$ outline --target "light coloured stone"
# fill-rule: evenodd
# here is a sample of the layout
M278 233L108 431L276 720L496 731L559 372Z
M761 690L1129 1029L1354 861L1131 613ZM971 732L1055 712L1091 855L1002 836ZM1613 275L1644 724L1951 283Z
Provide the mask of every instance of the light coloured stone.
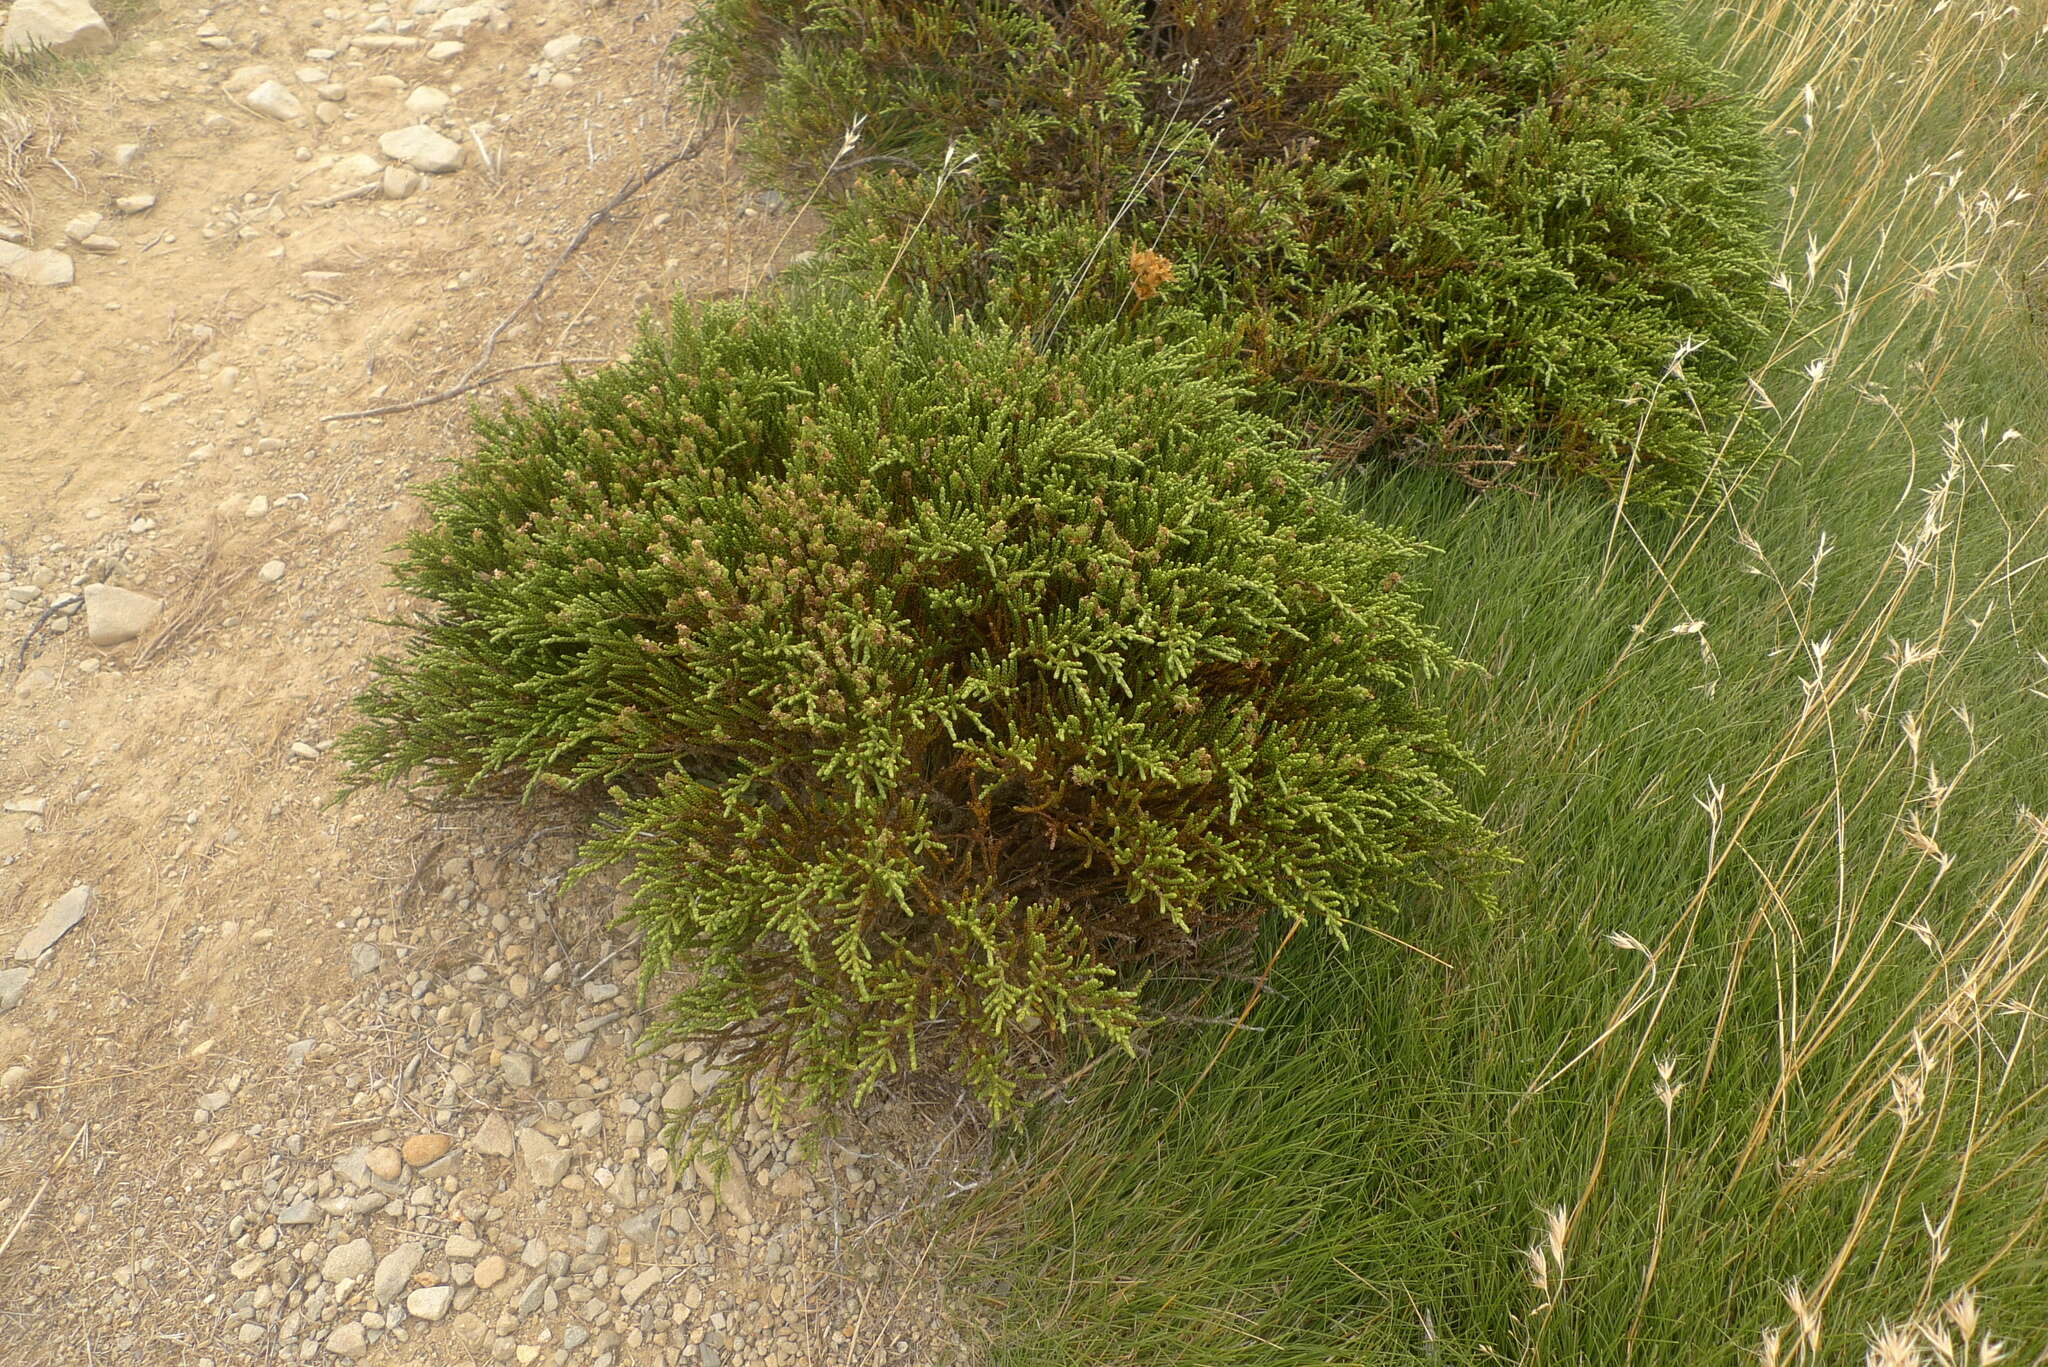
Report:
M464 164L466 157L464 147L422 123L386 133L379 138L379 148L386 157L426 174L447 174L459 170Z
M0 272L22 283L46 287L59 288L71 285L75 279L75 266L69 254L53 249L31 251L12 243L0 242Z
M136 215L144 213L154 208L158 199L152 194L142 193L120 197L115 201L117 210L125 215Z
M88 641L95 647L108 648L134 640L157 620L163 609L163 600L130 590L104 584L87 585L84 591Z
M367 1238L360 1238L340 1245L329 1251L322 1263L322 1276L327 1282L358 1281L372 1273L376 1261L373 1247Z
M502 1116L493 1114L486 1118L470 1141L470 1146L478 1153L494 1157L511 1158L515 1151L515 1139L512 1128Z
M644 1270L623 1288L623 1298L629 1307L636 1305L659 1282L661 1275L661 1270L657 1265Z
M481 1261L476 1265L473 1277L474 1284L481 1290L489 1290L502 1282L509 1270L507 1261L502 1255L492 1254Z
M729 1157L721 1174L713 1163L701 1156L694 1160L694 1172L703 1186L716 1192L719 1202L743 1222L751 1223L753 1219L748 1193L746 1174L736 1157Z
M258 571L257 577L264 583L277 583L283 578L287 568L283 560L274 559L265 563Z
M81 884L73 887L53 902L36 926L24 935L17 945L14 956L17 961L33 961L53 946L85 917L92 903L93 889L91 885Z
M466 50L466 43L454 40L445 40L431 44L424 55L429 62L444 63L454 60Z
M339 158L323 170L316 172L323 181L339 188L353 188L367 182L374 182L385 169L385 161L369 153L354 153Z
M416 1241L403 1244L384 1256L377 1265L372 1282L372 1292L375 1303L381 1306L396 1300L403 1294L425 1256L424 1245Z
M281 122L289 122L304 117L305 107L288 88L276 80L269 80L255 87L244 98L244 103L254 111Z
M536 1130L528 1128L520 1130L518 1135L521 1157L531 1181L538 1187L551 1188L559 1184L568 1171L571 1163L571 1155L547 1136Z
M74 243L82 243L97 233L103 221L102 216L95 212L88 212L77 215L64 225L63 232L65 238Z
M479 3L460 6L448 9L437 15L429 25L429 36L465 37L472 26L489 23L492 13L492 5Z
M41 50L67 57L83 57L111 51L116 41L104 18L85 0L15 0L0 34L0 53L13 58Z
M450 105L451 97L445 92L434 86L420 86L409 93L404 102L405 110L421 121L427 121L440 117Z
M328 1353L350 1360L362 1357L368 1351L367 1334L360 1322L351 1321L335 1329L325 1340L324 1347Z
M557 63L574 60L587 40L581 35L571 33L560 35L547 41L543 46L542 53L544 60Z
M31 978L32 970L25 965L0 971L0 1013L10 1010L20 1002ZM0 1086L0 1095L5 1095L6 1089Z
M423 177L409 166L396 165L384 167L381 176L381 193L386 200L400 200L408 198L421 188Z
M386 1182L396 1180L402 1172L402 1162L400 1153L396 1148L386 1145L372 1148L366 1158L367 1167L373 1176Z
M272 68L264 64L251 64L236 68L222 84L221 89L230 95L239 97L245 95L259 86L277 79Z
M429 1322L439 1321L445 1316L452 1302L455 1289L448 1284L416 1289L406 1299L407 1314Z

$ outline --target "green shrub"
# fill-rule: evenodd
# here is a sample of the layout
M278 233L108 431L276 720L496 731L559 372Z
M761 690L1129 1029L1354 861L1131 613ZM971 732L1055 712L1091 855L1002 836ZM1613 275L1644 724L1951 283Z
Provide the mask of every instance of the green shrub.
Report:
M1113 320L1164 333L1191 316L1223 323L1260 383L1263 407L1313 437L1325 455L1437 463L1480 485L1519 480L1533 469L1591 476L1639 497L1669 498L1695 491L1723 452L1760 320L1772 307L1763 204L1772 169L1750 108L1676 38L1651 0L1040 0L1012 4L970 0L710 0L683 38L702 94L755 106L750 148L763 175L804 193L826 176L832 258L857 278L908 283L960 308L987 308L1040 328ZM1156 300L1133 274L1135 251L1157 252L1173 269ZM860 146L840 155L843 135L862 118Z
M649 330L631 360L480 422L480 450L427 493L433 521L407 541L397 582L427 602L404 657L381 659L344 752L356 783L406 781L461 795L513 779L613 797L583 868L629 860L649 976L686 969L657 1038L712 1036L774 1096L838 1100L906 1067L951 1067L997 1105L1013 1094L1011 1047L1037 1034L1129 1030L1141 967L1252 925L1270 908L1336 930L1385 908L1396 891L1466 869L1484 840L1445 782L1469 762L1415 688L1452 660L1421 626L1403 578L1420 548L1343 512L1302 454L1198 367L1191 349L1084 339L1050 360L1010 332L843 309L678 308L667 331Z

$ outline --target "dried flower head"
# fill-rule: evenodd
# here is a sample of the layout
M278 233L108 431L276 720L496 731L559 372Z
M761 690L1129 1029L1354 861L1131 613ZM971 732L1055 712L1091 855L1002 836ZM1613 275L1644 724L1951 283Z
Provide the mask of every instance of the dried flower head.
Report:
M1174 264L1163 255L1147 249L1135 248L1129 257L1136 295L1141 300L1148 300L1157 296L1161 286L1172 283L1175 278Z

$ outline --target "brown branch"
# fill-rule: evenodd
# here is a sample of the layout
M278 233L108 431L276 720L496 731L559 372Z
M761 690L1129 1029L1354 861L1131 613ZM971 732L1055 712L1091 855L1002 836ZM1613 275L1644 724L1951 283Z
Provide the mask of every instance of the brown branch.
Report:
M489 374L459 384L448 389L407 401L363 410L327 415L321 421L338 421L373 417L414 410L450 400L483 387L511 374L562 365L583 364L599 364L615 359L607 356L594 357L565 357L504 367Z
M454 386L438 393L402 403L363 410L326 415L320 420L330 422L352 420L417 409L459 396L513 370L538 368L558 363L550 361L498 371L479 379L507 328L540 299L574 253L582 247L597 226L608 219L619 206L678 163L698 157L705 143L701 131L685 148L635 175L604 204L592 212L522 301L498 323L488 335L476 361Z

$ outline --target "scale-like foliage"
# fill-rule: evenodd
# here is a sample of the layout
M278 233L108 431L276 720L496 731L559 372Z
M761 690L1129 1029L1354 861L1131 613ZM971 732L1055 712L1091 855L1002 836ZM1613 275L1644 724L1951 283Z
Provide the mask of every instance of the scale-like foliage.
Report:
M1052 331L1091 321L1165 333L1196 319L1224 325L1258 382L1258 403L1313 437L1326 456L1434 463L1485 486L1543 471L1593 477L1633 496L1668 501L1694 492L1724 461L1748 358L1772 309L1765 217L1772 167L1751 109L1675 36L1652 0L709 0L684 38L704 94L748 102L757 114L749 143L763 174L802 193L826 179L833 267ZM844 133L862 119L860 145L841 154Z
M613 797L585 867L628 860L650 976L680 969L664 1031L719 1039L739 1069L821 1101L862 1093L880 1077L917 1065L955 1069L997 1104L1012 1094L1011 1047L1036 1032L1127 1031L1142 967L1277 911L1336 930L1385 907L1396 891L1463 867L1483 838L1445 781L1468 761L1415 688L1452 660L1420 624L1403 578L1420 548L1342 511L1306 456L1201 369L1191 349L1093 339L1046 358L1012 332L846 308L677 308L669 327L648 332L631 360L482 421L480 450L427 492L433 520L407 542L397 582L426 602L404 657L381 659L344 752L357 782L409 782L456 795L514 779Z

